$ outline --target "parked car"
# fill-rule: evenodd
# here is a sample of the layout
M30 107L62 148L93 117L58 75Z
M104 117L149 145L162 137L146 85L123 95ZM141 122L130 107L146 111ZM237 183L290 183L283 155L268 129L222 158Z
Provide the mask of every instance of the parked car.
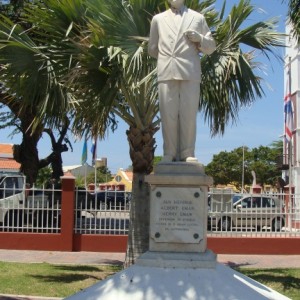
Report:
M243 194L234 194L232 198L233 205L235 203L243 197Z
M98 191L94 193L85 193L79 192L80 197L78 202L77 207L83 210L90 210L113 209L124 209L128 208L129 203L131 199L131 193L123 191Z
M0 225L5 227L14 226L22 227L23 225L28 227L31 226L46 226L48 222L51 218L45 208L49 207L49 202L48 195L46 195L41 191L26 188L26 182L25 177L21 174L4 172L6 173L0 173Z
M131 198L131 193L130 193L123 191L100 191L96 193L97 202L97 206L99 207L104 204L105 208L110 209L125 209L128 205Z
M25 192L24 185L25 179L24 181L24 176L18 174L8 173L0 173L0 224L4 224L6 226L16 224L21 222L21 214L18 212L24 208Z
M278 198L269 196L260 195L256 196L253 195L244 197L232 204L231 209L227 206L226 210L220 211L210 211L208 217L208 228L217 229L224 231L228 231L232 229L240 229L244 228L249 229L255 228L260 229L265 228L269 228L273 231L280 231L285 224L285 220L282 202Z

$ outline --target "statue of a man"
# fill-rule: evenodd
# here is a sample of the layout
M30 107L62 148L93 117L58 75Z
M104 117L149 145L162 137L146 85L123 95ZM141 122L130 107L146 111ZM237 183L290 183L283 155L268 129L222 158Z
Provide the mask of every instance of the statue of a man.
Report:
M196 118L199 105L201 72L199 52L210 54L215 50L216 45L214 40L203 15L186 7L183 0L168 0L171 8L154 16L152 20L148 48L149 55L157 58L158 86L159 104L164 144L163 146L164 154L162 162L180 161L197 162L195 155L196 129Z

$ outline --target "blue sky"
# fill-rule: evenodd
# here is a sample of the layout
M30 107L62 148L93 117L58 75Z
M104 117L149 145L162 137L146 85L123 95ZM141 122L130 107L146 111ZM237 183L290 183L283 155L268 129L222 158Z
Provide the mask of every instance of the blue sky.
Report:
M259 99L250 107L245 108L240 111L239 120L236 125L229 124L224 135L211 138L208 126L203 121L201 114L198 114L198 120L196 150L196 155L201 163L206 164L210 162L214 154L218 154L221 151L230 151L235 148L244 145L251 148L261 146L259 145L268 146L274 141L279 139L283 131L283 101L284 93L283 70L283 63L272 57L270 61L260 55L258 59L265 64L265 68L264 73L258 74L264 78L264 86L265 96ZM98 142L97 153L97 158L107 157L108 161L108 168L114 173L120 168L126 169L131 163L128 144L126 136L127 125L120 121L118 129L115 133L109 133L106 139ZM278 31L285 32L285 22L287 10L287 5L280 0L252 0L251 2L255 7L255 11L250 20L250 23L275 17L279 17ZM73 141L73 152L68 152L63 154L63 161L64 165L76 165L81 163L81 154L83 145L83 141ZM0 143L21 143L21 137L16 135L13 139L9 136L10 130L2 130ZM39 154L41 158L49 154L51 146L47 138L45 136L39 143ZM161 134L159 131L155 136L157 144L155 155L162 155L162 139ZM235 4L239 2L235 0L227 0L227 11ZM218 9L222 6L223 1L216 0L216 8ZM284 56L284 49L279 49L278 53ZM88 156L88 163L91 163L91 154L89 151ZM89 140L88 149L92 148Z

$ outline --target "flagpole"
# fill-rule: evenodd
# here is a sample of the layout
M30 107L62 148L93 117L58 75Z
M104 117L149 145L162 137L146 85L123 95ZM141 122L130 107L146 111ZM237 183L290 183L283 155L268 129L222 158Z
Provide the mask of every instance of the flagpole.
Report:
M292 166L293 168L292 160L293 154L292 156L293 146L293 134L292 132L292 136L288 146L288 148L289 154L288 152L289 158L289 208L290 212L292 208L291 206L292 202L292 191L293 177ZM288 92L290 96L291 101L292 101L291 94L292 90L291 83L292 76L291 78L291 56L289 56L288 69L288 79L289 81ZM291 228L291 220L289 217L288 228L292 229ZM293 129L294 125L292 128Z
M244 192L244 175L245 161L244 144L243 146L243 150L242 163L242 195Z
M97 137L94 137L93 140L92 149L91 147L92 159L92 163L94 167L94 183L95 191L96 193L97 176L97 164L96 166L97 158Z
M286 141L288 142L287 152L288 150L288 155L289 173L289 186L291 186L292 182L291 172L292 164L292 144L293 132L292 134L293 129L293 125L290 121L287 121L287 114L291 112L287 111L286 114L285 119L286 117L285 124L286 122L285 127L289 127L290 134L288 140L286 137ZM287 66L288 70L287 76L288 74L287 82L288 82L286 87L287 91L286 92L286 96L289 100L291 103L291 58L290 56L288 62ZM287 131L285 128L285 138L287 135Z
M289 144L289 178L289 185L291 189L292 181L292 149L293 133L290 141ZM291 101L292 101L291 96L291 58L289 55L288 70L288 92L290 96Z
M85 188L87 189L88 188L87 185L87 163L84 164L85 168Z
M87 137L85 137L85 139L82 152L81 162L84 167L85 175L85 188L87 188Z

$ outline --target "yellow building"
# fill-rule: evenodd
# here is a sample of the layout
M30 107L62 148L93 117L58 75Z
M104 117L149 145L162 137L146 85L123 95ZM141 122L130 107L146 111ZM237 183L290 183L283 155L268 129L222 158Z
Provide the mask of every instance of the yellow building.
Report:
M105 189L105 187L109 189L118 189L118 187L122 187L123 186L125 191L130 192L132 191L132 185L133 173L130 171L124 171L123 168L120 168L113 179L109 182L101 184L100 183L100 188L103 189Z

